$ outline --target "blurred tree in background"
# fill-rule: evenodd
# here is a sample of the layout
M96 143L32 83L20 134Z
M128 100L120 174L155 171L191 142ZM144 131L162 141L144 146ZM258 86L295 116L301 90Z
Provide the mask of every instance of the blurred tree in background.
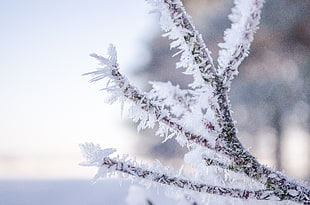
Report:
M310 120L309 116L310 108L310 1L306 0L294 1L278 0L266 1L263 11L260 28L251 47L251 54L240 67L240 73L232 84L231 97L234 113L234 117L238 124L241 139L248 147L252 147L252 152L263 162L279 170L283 170L289 174L305 179L310 179ZM226 16L230 13L233 1L221 0L188 0L183 2L202 34L209 33L203 36L215 59L218 51L217 44L222 42L223 31L228 27L230 23ZM135 73L145 76L144 88L148 89L147 81L167 81L173 79L173 84L178 84L182 87L190 81L186 75L182 75L180 70L167 69L167 66L174 68L176 59L170 57L176 52L168 48L169 40L160 36L159 28L155 36L148 42L149 54L149 61ZM179 155L181 147L174 145L174 140L164 144L158 145L158 138L142 136L142 140L149 145L148 149L144 149L145 154L150 154L164 160L183 158ZM151 131L143 131L143 135L152 135ZM287 148L289 143L292 148Z

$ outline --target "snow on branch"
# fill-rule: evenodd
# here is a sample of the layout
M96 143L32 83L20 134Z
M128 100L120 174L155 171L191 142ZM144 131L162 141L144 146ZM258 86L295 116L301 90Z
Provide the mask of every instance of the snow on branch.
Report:
M175 86L170 83L172 82L149 82L152 86L152 90L148 93L148 97L153 101L157 103L162 106L164 106L169 110L171 114L178 118L179 118L186 112L191 112L191 105L195 103L193 98L192 100L193 94L188 90L180 89L179 86Z
M228 16L232 23L230 28L225 31L224 36L224 43L220 43L218 47L222 48L219 52L219 56L218 60L219 66L219 76L222 76L224 83L224 85L229 86L234 76L238 74L238 68L240 64L249 53L249 49L252 42L254 38L254 34L258 28L259 23L260 19L261 9L263 6L264 0L235 0L234 2L235 6L232 10L232 14Z
M260 12L264 0L235 0L235 6L230 17L232 24L231 28L225 31L224 43L220 45L219 66L217 71L213 64L210 52L206 47L200 35L193 25L180 0L149 0L161 13L162 28L173 41L171 46L180 48L181 60L177 66L187 67L186 73L194 75L194 82L189 86L193 89L183 90L169 83L152 82L153 89L147 93L141 91L130 83L128 79L120 73L117 61L117 54L114 46L110 45L107 58L96 54L90 54L99 61L101 66L95 71L84 74L93 76L90 82L96 82L103 79L107 79L107 85L104 89L111 94L110 103L119 100L123 103L128 102L132 105L128 112L135 122L139 122L137 129L154 128L155 123L159 123L158 135L165 137L165 140L175 137L181 146L187 145L189 152L185 157L185 161L194 167L196 173L201 179L190 178L176 175L172 172L165 172L169 168L161 166L156 169L141 165L131 160L110 157L114 149L101 149L99 145L94 145L90 143L81 146L86 160L82 165L100 167L95 178L99 178L109 173L120 172L124 174L166 185L181 190L189 190L194 192L221 195L244 199L271 200L287 200L306 204L310 204L310 189L281 173L264 166L245 148L238 138L236 125L233 119L228 93L232 79L238 72L237 68L249 52L249 48L260 19ZM234 187L227 178L234 176L238 179L255 181L262 189L243 183L244 190ZM205 169L214 168L234 174L219 180L219 175L209 174ZM215 185L202 180L215 178ZM224 182L224 186L219 186L220 182Z
M193 143L206 147L213 150L215 149L206 137L189 131L185 126L181 124L175 119L171 117L169 110L165 109L165 107L156 102L157 98L153 98L155 94L149 94L153 99L148 98L147 95L132 85L130 83L127 78L120 73L118 65L116 61L116 52L114 46L110 45L109 51L114 51L107 54L111 55L107 58L92 53L91 56L97 59L103 67L97 68L97 70L92 72L86 73L83 75L92 75L93 77L89 82L95 82L103 79L108 78L107 88L102 89L112 94L112 100L119 99L124 101L123 97L133 102L135 106L132 106L130 114L134 121L139 121L138 131L148 127L153 129L155 122L160 122L159 125L158 135L168 138L175 136L181 146L187 145L188 146ZM181 91L176 88L180 94Z
M203 40L201 35L196 29L192 22L190 16L186 12L181 1L179 0L148 0L149 3L152 4L161 15L160 22L162 30L167 33L163 36L167 36L174 41L170 44L171 48L177 48L180 50L175 55L181 54L180 61L177 65L177 68L182 67L186 68L185 74L193 75L194 81L190 86L194 88L204 86L205 81L208 82L213 82L216 74L215 68L213 64L213 60L211 56L211 53L206 46Z
M194 182L187 178L183 176L175 177L172 169L167 169L167 167L163 167L158 161L153 167L149 167L146 165L138 165L135 161L131 160L127 160L126 157L122 159L118 157L112 158L108 156L113 153L112 149L100 149L100 145L95 145L91 143L87 143L83 145L80 145L82 151L86 157L86 162L81 163L81 165L86 166L92 166L99 167L98 173L96 175L95 179L102 177L104 177L112 172L119 172L123 174L123 177L135 177L142 181L145 180L158 183L164 185L172 186L176 188L181 189L202 193L214 194L224 196L228 196L236 198L249 199L267 200L273 196L272 191L268 190L258 190L254 191L244 190L233 188L229 188L204 184L199 182Z
M204 160L207 166L214 166L237 173L243 174L252 179L262 184L269 190L273 190L273 194L275 200L289 200L297 202L305 202L309 201L310 191L304 186L299 184L293 180L281 173L273 170L265 166L261 165L249 167L241 166L234 164L228 164L206 156L203 156L203 160Z

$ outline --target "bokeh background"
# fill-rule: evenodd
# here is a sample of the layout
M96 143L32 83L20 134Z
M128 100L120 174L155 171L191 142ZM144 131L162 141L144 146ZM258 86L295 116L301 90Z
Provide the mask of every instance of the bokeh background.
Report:
M0 131L0 183L19 182L10 185L13 192L23 185L25 179L29 185L34 180L63 180L90 179L96 173L94 169L81 167L77 164L83 160L78 145L85 142L93 142L105 147L116 147L120 153L127 153L145 160L160 159L163 163L179 167L184 151L172 140L162 145L160 137L154 137L154 132L147 130L137 134L134 125L125 114L121 115L119 104L109 105L105 104L105 93L100 91L104 84L88 84L89 78L81 75L97 68L97 62L88 55L94 52L105 55L109 43L113 43L117 48L120 65L122 70L134 84L147 91L150 87L147 82L151 80L170 81L183 87L191 79L174 69L179 57L170 57L176 52L169 49L169 41L161 36L157 14L148 14L151 9L143 0L113 0L92 0L88 1L78 0L31 0L27 1L13 0L0 0ZM251 48L250 56L241 64L239 76L234 80L231 90L231 100L241 139L262 162L299 179L310 181L310 120L309 116L310 90L310 2L306 0L295 1L279 0L267 0L263 10L261 24ZM223 31L231 25L227 17L233 2L229 0L189 0L184 2L187 9L204 38L215 60L218 52L217 44L223 41ZM5 192L5 188L9 186L0 186L0 194Z

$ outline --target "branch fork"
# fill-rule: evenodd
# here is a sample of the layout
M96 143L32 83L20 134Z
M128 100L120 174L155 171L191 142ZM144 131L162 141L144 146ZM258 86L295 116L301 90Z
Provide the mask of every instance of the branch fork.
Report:
M110 45L107 58L94 54L90 55L100 62L101 67L95 71L84 74L93 76L91 83L108 78L107 91L112 94L113 99L119 99L131 102L133 109L139 112L133 116L133 120L139 122L138 129L153 128L155 123L159 124L158 135L165 136L166 140L175 137L181 146L187 146L191 152L197 148L208 150L208 154L197 153L196 159L200 159L199 166L212 167L236 174L244 178L254 181L264 188L241 189L230 187L229 183L224 186L213 185L182 176L176 176L174 172L162 173L162 169L149 168L145 165L141 166L131 161L109 157L113 150L103 150L97 145L89 144L81 145L87 160L83 165L89 166L105 167L105 172L119 172L132 177L174 187L180 190L226 196L243 199L270 200L287 200L306 204L310 204L310 189L286 176L259 163L255 157L243 147L237 136L237 129L231 113L231 107L228 94L231 82L238 73L238 67L248 54L250 46L259 23L263 0L235 0L235 5L229 18L232 22L231 28L225 31L224 43L219 45L221 49L219 53L218 66L214 65L212 57L201 36L195 27L180 0L148 0L161 14L161 25L166 36L172 40L171 47L179 48L180 60L176 67L186 67L185 74L193 75L193 82L188 89L182 89L169 83L162 83L152 82L153 88L149 93L143 92L131 84L127 78L121 74L117 60L117 54L114 46ZM199 173L207 177L207 173ZM100 177L100 172L95 176ZM213 158L215 154L219 158Z

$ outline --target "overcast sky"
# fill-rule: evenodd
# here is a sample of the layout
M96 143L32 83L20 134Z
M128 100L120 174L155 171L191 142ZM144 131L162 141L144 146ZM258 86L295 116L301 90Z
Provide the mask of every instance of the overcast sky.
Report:
M0 73L0 178L13 177L36 177L41 174L45 177L62 177L71 176L61 169L79 172L80 167L76 166L78 162L72 161L69 169L66 159L82 160L78 146L79 143L88 142L99 143L106 147L116 147L122 152L130 152L130 144L135 142L128 140L131 131L122 124L118 105L111 106L104 103L104 93L98 91L100 86L88 83L89 78L80 75L84 73L91 71L97 66L97 62L88 55L94 52L105 55L109 43L115 44L118 51L121 68L124 73L130 74L130 70L138 61L148 57L143 51L143 42L150 35L153 28L154 16L148 14L149 8L143 0L87 0L31 0L27 1L17 0L0 0ZM62 168L59 164L62 159Z

